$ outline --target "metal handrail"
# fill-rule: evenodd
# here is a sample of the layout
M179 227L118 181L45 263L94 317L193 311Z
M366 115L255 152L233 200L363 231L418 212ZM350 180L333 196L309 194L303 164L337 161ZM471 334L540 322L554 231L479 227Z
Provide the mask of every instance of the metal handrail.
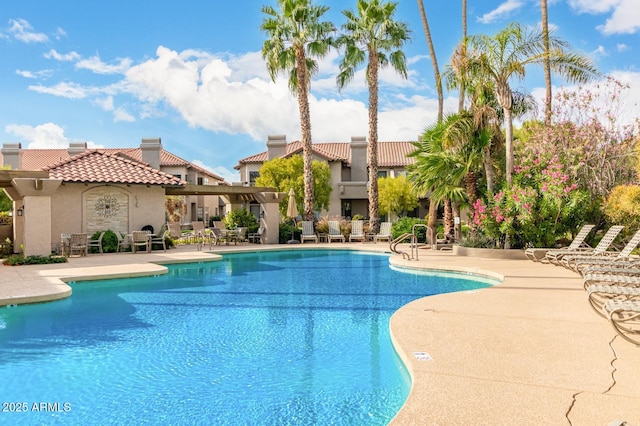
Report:
M406 233L390 242L390 249L393 253L400 254L405 258L409 260L413 260L413 246L415 245L416 239L415 235L411 233ZM406 240L407 238L411 238L410 244L412 247L411 255L404 251L397 250L397 245L402 242Z

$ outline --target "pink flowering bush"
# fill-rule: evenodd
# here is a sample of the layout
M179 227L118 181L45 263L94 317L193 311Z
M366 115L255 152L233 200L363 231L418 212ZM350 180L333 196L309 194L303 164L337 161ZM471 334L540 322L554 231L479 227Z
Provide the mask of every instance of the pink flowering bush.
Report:
M571 182L564 165L555 156L548 161L537 158L524 158L514 169L514 183L511 188L499 191L486 201L479 199L473 205L473 224L477 231L494 240L497 246L502 246L508 237L512 248L533 246L538 247L547 247L554 246L557 240L563 237L583 223L590 212L589 205L591 201L587 192L578 188L577 184Z

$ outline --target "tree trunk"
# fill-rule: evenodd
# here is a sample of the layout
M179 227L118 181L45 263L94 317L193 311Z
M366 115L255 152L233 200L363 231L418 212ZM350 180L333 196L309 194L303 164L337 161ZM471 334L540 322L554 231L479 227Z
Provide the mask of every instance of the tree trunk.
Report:
M427 241L430 245L435 243L435 239L437 227L438 209L438 202L434 201L433 198L430 198L429 203L429 209L427 226L429 230L427 233ZM431 235L433 238L429 239Z
M507 109L504 109L505 127L505 136L506 166L506 177L507 187L510 188L513 182L514 155L513 142L513 132L512 111L511 107Z
M369 175L369 189L368 193L369 203L369 225L371 233L378 233L380 224L378 194L378 63L379 59L376 49L369 49L369 56L368 77L369 91L369 134L367 148L367 160Z
M298 81L297 94L299 106L301 131L302 137L303 159L304 191L304 209L303 216L305 220L314 220L314 185L312 169L312 144L310 114L310 110L308 96L309 78L306 65L306 57L303 46L296 47L296 61Z
M466 57L466 49L467 27L467 0L462 0L462 36L462 51L463 61ZM462 112L464 109L465 92L466 88L465 89L464 79L460 83L459 98L458 113Z
M442 84L436 55L430 31L424 5L422 0L418 0L419 7L426 38L428 45L433 67L438 99L438 109L437 122L441 122L443 118L443 107L444 101Z
M461 228L461 219L460 204L456 202L454 202L453 204L452 202L452 207L454 219L454 240L455 242L459 242L460 241L462 237ZM458 218L457 222L455 219Z
M548 18L548 13L547 0L541 0L541 22L545 57L544 62L544 71L546 92L545 99L545 125L548 126L551 124L552 92L550 57Z
M443 219L444 231L445 236L452 236L454 233L454 221L453 216L452 203L450 199L444 199L444 215Z
M492 162L491 152L491 148L487 147L484 151L483 160L483 164L485 172L487 188L487 192L492 195L493 194L494 180L494 174Z

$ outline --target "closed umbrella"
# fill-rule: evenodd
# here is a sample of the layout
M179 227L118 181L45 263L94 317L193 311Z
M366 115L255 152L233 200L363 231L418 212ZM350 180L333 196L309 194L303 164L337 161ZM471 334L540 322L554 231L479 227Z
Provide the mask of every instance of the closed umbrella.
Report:
M287 217L295 220L298 215L298 213L295 198L295 193L293 188L291 188L289 192L289 198L287 210Z
M295 220L298 215L298 213L295 198L295 193L292 187L289 192L289 197L287 209L287 217L292 219L295 224ZM290 244L295 244L300 242L294 239L294 233L292 233L291 238L287 243Z

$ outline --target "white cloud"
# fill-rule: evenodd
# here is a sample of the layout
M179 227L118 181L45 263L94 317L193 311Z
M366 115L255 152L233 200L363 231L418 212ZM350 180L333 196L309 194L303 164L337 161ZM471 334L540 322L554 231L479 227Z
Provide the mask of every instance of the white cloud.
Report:
M12 36L17 40L21 41L25 43L40 43L47 42L49 39L47 35L43 33L38 33L33 31L33 28L29 22L21 18L16 19L9 19L9 27L7 31Z
M73 99L81 99L87 97L91 89L84 87L76 83L58 83L57 85L49 87L41 85L32 85L28 87L28 89L36 92Z
M610 17L606 20L604 24L598 26L597 29L606 35L617 34L633 34L640 30L640 8L637 0L568 0L569 6L578 13L599 14L605 14L611 12Z
M58 53L55 49L51 49L46 54L45 52L44 57L48 59L53 59L66 62L78 60L82 57L77 53L78 52L73 51L66 54L62 54Z
M134 117L122 108L118 108L114 110L114 122L133 122L135 121L135 117Z
M619 52L624 52L629 50L629 46L623 43L620 43L616 45L616 50Z
M483 15L477 19L477 21L484 24L488 24L499 20L509 16L514 10L521 8L524 4L524 2L520 0L507 0L501 4L495 9Z
M114 107L114 103L113 96L108 96L104 98L99 98L94 100L94 103L102 108L103 110L108 111L113 111Z
M100 60L99 56L98 55L79 61L75 65L76 68L89 70L97 74L120 74L126 72L131 66L132 60L128 58L119 58L115 64L108 64Z
M239 172L235 170L230 170L226 167L222 166L211 167L205 164L200 160L191 160L190 162L217 175L221 177L228 182L239 182Z
M70 140L64 134L64 129L53 123L50 122L36 126L10 124L5 127L5 131L16 135L28 144L27 148L32 149L63 148L68 148ZM87 140L88 147L93 148L102 148L102 146Z
M33 79L48 78L53 74L53 71L51 70L29 71L27 70L16 70L16 74L17 74L25 78Z
M590 51L590 56L591 56L596 59L598 58L605 57L609 56L609 55L605 48L601 45L599 45L596 49L591 52Z

